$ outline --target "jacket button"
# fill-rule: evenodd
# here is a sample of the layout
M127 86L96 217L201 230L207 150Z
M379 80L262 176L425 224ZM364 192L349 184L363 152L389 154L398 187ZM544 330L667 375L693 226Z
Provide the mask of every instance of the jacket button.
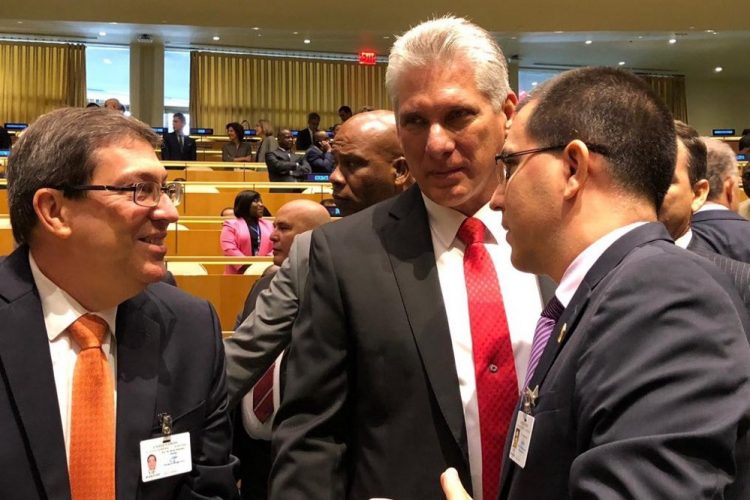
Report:
M498 367L494 364L490 364L489 367L490 372L492 373L496 373L498 371Z

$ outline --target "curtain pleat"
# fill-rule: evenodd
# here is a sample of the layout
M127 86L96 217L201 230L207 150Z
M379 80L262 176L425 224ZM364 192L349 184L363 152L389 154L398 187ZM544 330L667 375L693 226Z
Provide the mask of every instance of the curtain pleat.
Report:
M247 120L252 126L260 119L269 119L276 128L301 128L306 126L307 113L315 111L321 115L321 127L326 128L340 121L337 112L339 106L347 104L355 111L364 106L389 109L391 105L385 90L385 65L366 66L351 62L271 58L245 55L197 52L191 53L190 112L192 126L214 128L219 134L229 122Z
M675 119L688 123L686 95L686 80L684 76L644 75L640 75L662 99L671 111Z
M57 108L66 106L83 107L86 103L85 45L76 44L44 44L0 42L0 121L30 123L40 115Z

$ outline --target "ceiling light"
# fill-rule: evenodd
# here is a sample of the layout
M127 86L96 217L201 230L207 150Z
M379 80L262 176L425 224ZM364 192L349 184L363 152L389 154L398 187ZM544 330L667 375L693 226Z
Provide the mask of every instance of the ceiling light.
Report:
M383 36L383 39L390 39L390 36Z
M215 41L219 41L220 39L220 37L218 36L214 36L211 38Z
M531 83L532 87L536 87L538 84L538 82L534 81Z
M592 44L592 40L587 40L586 39L585 44L588 45Z
M564 33L564 31L558 30L553 32L556 34L560 34Z
M703 31L706 33L715 33L715 30L711 29L707 29Z
M627 63L624 61L619 61L618 64L619 66L623 66Z
M304 41L302 41L306 44L310 44L311 42L311 40L309 39L304 39Z
M260 28L256 26L251 28L256 31L260 30Z
M719 73L723 71L723 67L719 66L718 66L714 68L714 72L717 73Z
M98 32L99 36L104 37L108 34L107 33L103 31Z
M110 25L116 25L119 23L115 22L109 22Z
M101 61L105 64L112 64L112 60L108 58L105 58Z
M299 33L296 31L295 31L291 34L296 35Z
M23 24L23 21L17 21L17 24Z
M674 38L670 38L668 41L669 44L676 44L677 42L678 41Z

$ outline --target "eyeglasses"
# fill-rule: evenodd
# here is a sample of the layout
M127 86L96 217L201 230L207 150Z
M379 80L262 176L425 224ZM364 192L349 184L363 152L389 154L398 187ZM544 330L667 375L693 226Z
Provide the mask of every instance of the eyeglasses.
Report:
M166 194L176 207L181 203L184 191L184 186L180 183L170 183L163 185L156 182L141 182L126 186L100 185L60 186L51 188L66 191L100 191L133 192L133 202L140 206L151 208L158 206L162 193Z
M513 175L518 168L520 164L519 158L527 155L531 155L551 151L563 151L567 145L559 145L536 148L510 153L501 153L496 155L495 159L497 164L503 168L504 174L506 181ZM608 153L608 148L604 146L595 144L584 143L591 152L597 153L606 156Z

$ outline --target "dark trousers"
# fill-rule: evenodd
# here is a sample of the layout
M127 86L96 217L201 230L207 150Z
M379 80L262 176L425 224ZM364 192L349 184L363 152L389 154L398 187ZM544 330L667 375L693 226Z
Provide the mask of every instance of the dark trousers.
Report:
M242 423L241 408L235 410L234 429L233 454L240 459L240 500L268 500L268 481L272 462L271 455L271 441L253 439L247 434Z

